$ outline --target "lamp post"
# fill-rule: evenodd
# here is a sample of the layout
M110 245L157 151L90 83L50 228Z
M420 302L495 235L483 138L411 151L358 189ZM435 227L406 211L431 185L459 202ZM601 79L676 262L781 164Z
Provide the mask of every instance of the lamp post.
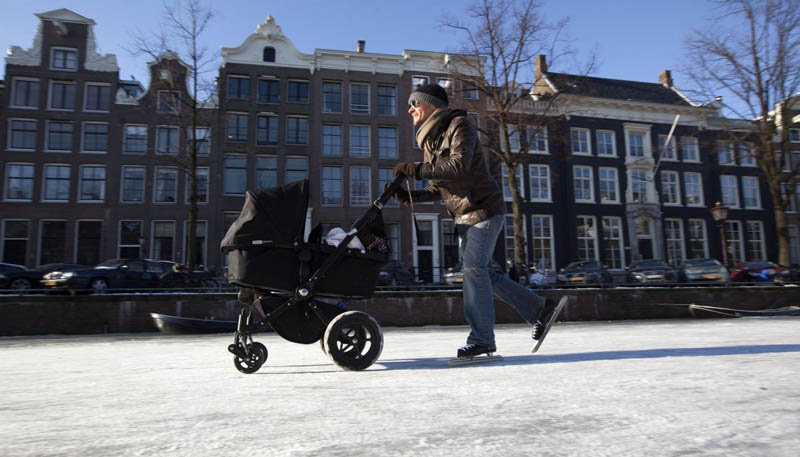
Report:
M713 218L717 223L719 227L721 239L723 260L724 264L727 268L728 264L727 243L726 238L724 224L728 216L728 207L724 206L718 201L715 206L710 209Z

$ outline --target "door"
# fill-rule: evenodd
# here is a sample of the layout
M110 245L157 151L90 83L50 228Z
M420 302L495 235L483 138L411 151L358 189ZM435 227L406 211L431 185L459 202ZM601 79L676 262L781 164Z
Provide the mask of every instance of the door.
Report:
M413 230L413 223L412 229L414 244L414 266L417 273L418 279L424 282L439 282L442 277L439 266L439 242L437 234L439 233L438 224L438 214L416 214L417 226L418 230Z

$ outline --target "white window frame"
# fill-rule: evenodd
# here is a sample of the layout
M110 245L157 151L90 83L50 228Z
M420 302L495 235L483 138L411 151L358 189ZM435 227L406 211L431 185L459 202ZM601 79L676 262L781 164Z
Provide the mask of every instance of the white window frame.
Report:
M549 148L548 131L546 126L539 126L537 127L529 127L526 129L526 133L528 141L528 154L540 154L545 155L549 154ZM541 150L535 146L537 142L537 137L540 133L543 138L541 138L545 149Z
M146 200L146 191L147 187L146 178L146 166L134 165L124 165L121 167L120 184L120 204L144 204ZM137 169L142 171L142 181L143 185L142 189L141 200L124 200L125 194L125 185L126 177L125 173L126 169Z
M4 255L5 241L10 240L25 240L26 247L25 251L27 257L27 252L30 248L29 244L31 237L32 220L26 219L8 218L10 219L0 219L0 260L2 260ZM27 222L26 238L6 238L7 231L7 222Z
M162 124L156 126L155 133L155 144L154 151L156 155L163 156L172 156L177 154L180 150L181 137L180 136L181 130L179 126L173 125L168 125ZM168 152L162 152L159 150L160 140L160 129L166 129L177 132L176 135L177 139L174 152L166 151Z
M502 177L502 181L504 201L508 202L512 201L512 197L510 189L508 170L506 163L501 163ZM523 177L523 164L519 164L516 169L517 178L520 195L522 201L526 201L526 194Z
M759 180L757 176L742 176L741 179L742 194L743 200L742 204L745 209L762 209L762 203L760 195L760 185ZM755 184L752 187L754 191L755 201L755 205L748 205L746 192L748 187L745 183L751 183Z
M529 164L529 169L530 201L535 202L552 202L550 167L548 164ZM540 181L544 181L545 186L539 186L540 194L546 196L534 198L535 193L534 191L535 185ZM542 176L539 172L534 177L534 170L545 170L546 172Z
M41 202L46 203L69 203L70 198L71 174L72 167L70 164L60 163L44 163L42 169L42 175ZM47 199L47 184L49 180L47 174L47 169L50 167L65 167L67 170L67 182L66 199Z
M246 194L247 189L248 169L249 169L248 164L247 155L239 154L227 154L223 157L222 166L222 185L223 195L230 196L242 196ZM227 179L236 179L232 177L230 178L226 174L229 169L225 163L230 159L244 159L244 168L230 168L230 170L244 170L244 175L245 185L242 192L228 192L226 184Z
M12 108L17 109L38 110L41 105L40 92L37 96L37 106L25 105L15 105L14 101L16 97L17 84L16 86L17 81L39 82L40 87L39 91L41 92L41 80L37 78L15 76L12 78L11 89L9 96L9 107Z
M629 183L627 196L627 201L633 203L650 203L655 201L654 194L655 193L653 183L649 171L640 169L628 169L628 183ZM644 182L644 200L636 201L634 198L634 184ZM638 179L634 180L634 174L639 174L644 173L644 179Z
M683 220L678 218L664 218L664 225L665 247L666 261L668 262L672 260L672 265L679 265L686 260L686 247L684 239ZM680 257L679 259L670 259L670 254L672 250L670 243L678 243L679 253ZM677 229L676 233L679 238L672 238L671 235L675 230L669 226L672 224L677 224Z
M659 160L663 161L676 162L678 161L677 141L675 136L670 137L670 141L666 148L664 144L666 140L668 135L659 134L657 137L659 154ZM670 152L672 153L668 155L664 153Z
M230 74L226 76L228 76L225 94L225 99L236 100L246 100L250 98L250 84L251 78L247 75L234 74ZM248 93L243 97L234 97L230 96L230 92L231 82L232 79L244 80L248 80Z
M584 248L591 248L594 254L592 258L583 259L579 256L577 260L594 261L599 261L598 230L596 217L588 215L576 215L577 222L576 225L576 247L579 253L580 252L582 243L586 244L580 240L592 240L592 246L584 246ZM585 225L586 221L591 221L593 237L578 237L577 228Z
M180 189L178 168L170 166L157 166L153 168L153 176L152 203L156 205L176 205L179 200L179 187ZM158 201L158 190L159 178L158 180L159 171L169 171L174 173L175 180L174 199L173 201Z
M42 262L42 251L43 241L44 227L45 223L52 222L63 222L65 226L65 234L63 248L64 252L64 256L61 260L66 261L66 229L68 225L69 221L66 219L40 219L38 226L38 237L36 249L36 265L39 266L45 265L47 263Z
M614 240L618 242L618 249L613 250L618 252L620 263L619 267L614 267L612 264L611 268L625 268L626 264L625 257L625 248L622 222L622 218L617 216L603 216L601 220L601 228L603 231L603 236L604 240ZM607 236L605 228L605 221L614 221L616 230L618 234L618 238ZM606 263L610 260L604 257L604 263Z
M694 240L702 240L703 248L703 254L701 258L708 258L709 254L708 237L706 220L698 218L689 218L688 221L688 226L687 233L689 236L687 239L687 256L691 249L688 244ZM702 234L701 232L702 238L692 238L692 229L691 227L694 222L698 222L701 228ZM697 258L696 256L691 258Z
M199 145L197 155L205 157L210 155L211 151L211 128L206 126L198 126L193 128L191 126L186 129L186 148L187 154L191 155L191 143L195 133L205 131L205 135L198 138ZM202 152L202 144L208 144L208 152ZM180 147L180 133L178 139L179 149Z
M570 153L573 155L588 156L592 156L591 130L587 128L571 127L570 130ZM585 151L582 149L576 151L575 147L585 143L586 147ZM575 136L585 135L584 141L575 141Z
M113 99L114 94L112 92L111 84L104 82L89 81L84 84L83 102L82 106L84 112L93 113L109 113L114 100ZM88 98L89 86L109 87L109 102L108 109L104 110L91 110L87 108Z
M531 214L531 236L532 262L539 268L554 271L555 267L556 251L553 221L553 216L549 214ZM536 258L537 250L537 244L540 240L544 243L550 244L549 245L550 258L545 259L545 265L539 264L542 259ZM546 221L549 236L539 236L536 229L537 225L534 224L534 220L540 218L544 221Z
M505 254L507 261L515 261L515 238L513 218L513 214L505 214L505 222L503 230L504 234L504 240ZM523 246L521 263L526 264L528 263L527 254L528 238L527 229L524 216L522 218Z
M35 164L22 162L6 162L4 169L4 182L3 201L12 202L32 202L35 194L35 175L36 173ZM9 192L9 178L10 180L9 169L10 166L27 166L31 167L32 173L31 177L30 198L8 198Z
M618 168L613 167L599 167L598 172L598 183L600 186L600 204L620 204L619 174ZM609 180L604 180L602 175L604 171L610 171L614 173L614 178L613 182L614 186L613 192L614 191L615 198L613 199L604 198L602 192L602 184L604 181L609 182Z
M429 84L430 79L428 76L420 75L413 75L412 73L411 80L411 91L413 92L416 88L418 86L425 85ZM416 80L419 80L417 79L423 80L425 81L420 84L415 84Z
M51 111L68 112L72 112L76 110L75 106L77 102L77 82L75 81L54 80L50 80L48 84L47 111ZM72 108L57 108L52 106L53 98L53 86L56 84L73 85L75 93L75 99Z
M618 157L617 149L616 144L616 132L612 130L608 130L598 129L595 133L597 145L597 157ZM611 141L612 154L601 153L600 142L600 134L606 134L610 135Z
M149 135L149 130L148 125L145 124L127 123L123 125L122 134L122 154L139 155L147 154ZM145 135L144 142L144 151L140 152L136 151L128 151L126 147L127 143L126 140L128 136L127 128L130 127L144 128Z
M792 143L800 143L800 129L789 129L789 141Z
M199 166L196 168L197 174L205 173L206 191L204 200L197 200L198 205L206 205L209 201L209 195L211 190L210 173L210 168L207 166ZM184 185L185 194L184 203L189 204L189 199L191 195L190 185L190 181L188 172L183 172L184 176L185 186Z
M141 258L146 256L145 250L145 246L138 244L130 244L122 245L122 228L124 222L138 222L140 227L139 237L137 239L137 243L139 238L143 238L144 234L144 221L140 219L121 219L118 221L117 242L117 251L116 258L123 258L122 253L122 248L127 248L138 247Z
M369 116L371 113L371 86L369 83L357 82L351 82L349 86L349 103L348 110L349 114L357 116ZM353 89L356 87L366 87L367 99L366 112L362 112L361 108L365 105L354 105ZM360 109L357 113L354 109Z
M344 203L344 188L343 190L344 172L343 167L338 164L322 164L320 167L320 205L323 207L342 207ZM325 193L326 189L324 184L326 180L324 169L335 169L339 171L338 182L339 183L338 194L339 199L338 203L332 203L326 202Z
M681 184L679 174L677 171L667 170L663 170L661 173L661 188L662 194L661 196L664 206L682 206L681 191ZM667 185L674 191L674 201L670 201L666 198L671 192L667 192ZM666 181L665 179L669 179L668 177L675 180L671 182Z
M57 46L50 46L49 69L54 71L77 72L80 66L80 56L79 52L77 48ZM75 68L61 68L54 66L55 56L55 51L70 51L75 53Z
M361 158L365 159L371 157L371 150L372 129L369 124L352 124L349 129L348 156L352 158ZM366 154L358 153L354 154L354 144L353 140L354 136L353 133L355 128L361 129L366 128L368 134L367 139Z
M593 167L580 165L575 165L573 168L573 185L574 199L575 203L595 203L594 188ZM584 181L588 179L589 185L589 198L578 198L578 194L577 190L578 182L579 177L575 174L579 170L588 170L588 177L584 176L580 177L581 181Z
M310 104L311 102L312 89L310 81L306 79L290 78L287 80L286 87L287 92L286 95L286 103ZM289 100L289 88L292 83L305 83L308 87L308 91L307 100L303 101L293 101Z
M755 156L754 145L750 143L742 143L736 145L735 149L738 160L739 165L743 167L758 167L757 162Z
M349 205L353 207L360 207L369 206L371 203L371 192L372 188L371 179L371 167L367 166L351 166L348 170ZM354 199L354 184L355 184L353 171L357 169L360 170L367 170L367 194L365 198L359 194L359 199Z
M719 141L716 145L716 150L717 164L720 166L737 166L736 158L735 147L733 143L729 141ZM722 161L723 155L729 159L726 163Z
M151 221L150 228L150 238L148 246L148 254L151 258L159 260L170 260L170 261L175 259L175 249L176 225L176 221L174 220L154 219L156 220ZM159 256L157 258L156 254L155 243L157 234L155 229L157 224L162 224L164 223L168 223L172 224L172 252L169 259L160 259Z
M106 165L102 164L81 164L79 168L78 177L77 195L76 200L79 203L88 203L92 204L103 203L105 202L106 190L108 182L108 171ZM83 174L83 170L88 167L101 168L104 170L104 175L103 184L101 192L101 198L96 200L85 200L81 198L83 181L84 181Z
M681 159L683 162L692 163L701 163L699 149L699 143L696 137L687 137L681 137L680 147ZM694 159L687 159L685 151L687 150L686 145L693 145L693 151Z
M745 261L745 254L744 235L742 231L742 223L738 220L726 220L725 225L726 240L728 251L728 259L730 263L734 264ZM735 237L731 236L734 234L733 228L735 228L735 233L739 236ZM734 246L734 251L731 253L730 246Z
M733 175L720 175L720 181L721 191L720 195L722 199L722 203L730 208L736 209L740 208L739 193L739 186L737 176ZM726 192L726 181L733 184L732 189L734 201L730 201L725 199ZM729 188L732 186L727 186Z
M156 107L156 113L164 113L170 115L180 114L182 108L181 105L180 93L178 91L170 90L157 90ZM169 103L167 104L168 110L161 110L161 106L162 96L163 93L168 93L174 96L170 98L170 102L175 102L173 107ZM164 79L163 76L163 70L162 73L162 79Z
M746 233L746 243L745 256L748 261L763 260L767 260L764 227L763 221L757 220L749 220L745 221ZM749 246L755 245L756 244L761 258L750 258L750 251ZM758 228L759 240L755 240L750 236L752 232L751 229L752 225Z
M111 134L110 123L106 122L94 121L85 121L81 123L81 133L80 150L81 154L99 154L101 155L108 154L111 148ZM85 149L86 129L86 125L106 125L107 129L106 136L106 150L90 151Z
M75 123L71 120L45 120L44 143L45 145L44 152L58 154L69 154L73 152L74 127ZM51 149L50 140L50 127L52 123L69 123L72 127L72 131L70 134L70 149Z
M202 257L206 263L209 261L207 249L208 243L208 221L204 219L198 219L196 222L195 229L202 225L203 229L202 240L203 238L202 251ZM186 246L188 239L189 221L184 219L183 232L182 250L180 254L181 261L185 264L186 262Z
M38 143L38 127L39 123L37 119L19 118L8 118L7 127L7 136L6 151L35 151L37 147ZM32 122L35 124L34 145L32 148L16 148L12 147L12 127L13 121L17 121Z
M311 124L308 116L295 115L285 116L286 132L285 140L287 145L309 145L311 134ZM298 123L302 120L305 120L306 124L306 133L305 142L299 142L301 141L293 142L288 141L290 138L289 131L290 133L289 122L292 119L296 119Z
M703 178L701 173L697 172L684 172L683 175L684 195L686 199L686 206L695 207L705 207L703 185ZM687 188L690 184L687 176L697 177L697 183L699 188L699 192L698 194L699 198L698 202L688 202L689 193L687 190Z

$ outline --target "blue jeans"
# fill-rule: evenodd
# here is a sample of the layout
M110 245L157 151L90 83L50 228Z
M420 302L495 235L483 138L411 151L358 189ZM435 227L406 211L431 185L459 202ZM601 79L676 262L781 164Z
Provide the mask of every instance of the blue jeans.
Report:
M456 228L459 235L459 249L463 270L463 301L466 320L472 329L467 339L467 344L495 345L494 331L495 319L493 294L510 305L528 322L533 324L538 317L545 300L528 288L512 280L502 272L488 267L498 236L505 224L505 215L498 215L471 226L460 225Z

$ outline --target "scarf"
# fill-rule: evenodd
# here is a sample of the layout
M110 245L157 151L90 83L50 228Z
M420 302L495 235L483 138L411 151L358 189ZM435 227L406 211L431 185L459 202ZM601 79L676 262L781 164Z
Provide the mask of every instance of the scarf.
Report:
M423 124L418 130L416 136L417 143L423 150L432 151L434 147L434 142L444 128L445 130L449 124L441 121L449 118L452 112L452 109L440 108L435 111Z

